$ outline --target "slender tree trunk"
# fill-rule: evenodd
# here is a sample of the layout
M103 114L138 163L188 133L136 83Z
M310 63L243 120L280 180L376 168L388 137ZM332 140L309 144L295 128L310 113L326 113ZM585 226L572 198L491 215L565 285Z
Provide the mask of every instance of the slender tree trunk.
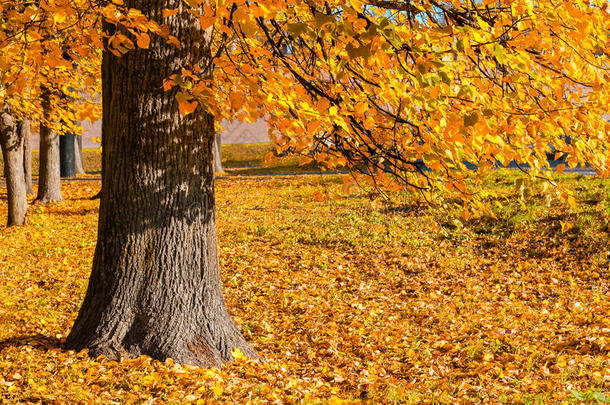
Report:
M11 113L8 105L5 103L0 111L0 135L1 147L4 159L5 179L6 177L8 200L8 217L7 226L22 225L26 222L27 200L23 160L23 142L22 133L18 130L18 126L14 118Z
M27 194L33 194L32 173L32 163L31 140L31 128L29 120L24 120L19 123L19 130L23 139L23 148L24 154L23 159L25 182L26 190Z
M221 135L220 133L216 133L214 139L214 147L213 151L214 163L214 171L218 173L225 173L224 169L222 165L221 142Z
M104 170L97 245L87 293L76 321L66 343L69 350L87 348L92 356L103 354L111 358L132 357L144 354L160 360L171 358L176 362L208 366L219 365L232 359L231 350L238 348L247 355L256 356L231 319L222 296L217 254L212 148L214 135L213 117L200 108L186 117L179 116L175 92L162 90L162 81L183 66L206 65L210 58L209 33L201 30L197 19L186 12L181 12L177 16L164 20L180 38L181 48L166 44L162 39L154 39L149 49L132 51L119 58L106 51L102 61ZM127 0L125 4L160 22L163 9L183 8L181 0Z
M83 166L82 157L82 135L80 136L76 135L78 136L75 136L75 166L76 174L85 174L85 171Z
M38 193L36 199L38 203L46 203L50 202L63 201L61 190L60 167L59 135L50 130L47 124L41 122L40 127L40 156ZM42 101L45 117L48 118L50 107L50 97L48 89L43 89L42 94Z
M70 177L74 177L76 174L75 158L76 154L75 141L76 136L72 133L66 133L59 137L60 155L60 176L63 178Z

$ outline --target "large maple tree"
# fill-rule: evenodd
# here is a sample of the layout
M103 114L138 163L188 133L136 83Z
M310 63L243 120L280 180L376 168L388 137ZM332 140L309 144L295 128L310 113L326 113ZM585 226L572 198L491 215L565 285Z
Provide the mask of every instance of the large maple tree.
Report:
M439 190L470 199L479 188L482 174L500 164L514 163L534 177L548 178L548 154L563 154L569 167L587 163L601 175L609 175L608 123L602 118L609 105L608 8L607 1L384 1L269 1L205 2L196 0L116 1L99 5L61 0L50 0L15 11L5 8L6 24L14 24L0 40L6 49L37 49L23 38L38 31L39 50L31 53L29 68L48 60L45 76L19 71L5 56L0 61L3 80L12 84L0 94L3 102L19 105L14 88L25 88L71 70L60 63L60 55L68 46L85 61L96 60L89 44L103 47L104 174L98 243L88 292L67 346L112 356L148 354L156 358L206 365L228 361L233 347L254 355L229 318L223 302L219 280L215 238L212 156L214 121L235 116L249 121L264 115L270 120L278 149L307 153L330 167L342 165L365 174L383 187L406 187L431 195ZM59 42L60 34L78 28L86 41ZM53 21L54 35L42 36L43 21ZM71 23L78 13L89 16L86 23Z

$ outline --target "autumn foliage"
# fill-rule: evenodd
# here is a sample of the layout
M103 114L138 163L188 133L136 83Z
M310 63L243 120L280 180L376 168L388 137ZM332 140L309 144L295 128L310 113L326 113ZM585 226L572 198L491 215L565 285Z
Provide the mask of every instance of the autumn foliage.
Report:
M510 1L262 0L165 2L176 8L147 7L133 0L10 0L0 3L0 106L11 121L31 120L56 132L78 131L77 121L97 119L101 58L120 84L121 55L172 55L188 41L190 50L206 49L179 59L193 61L193 66L153 61L172 72L150 90L144 85L124 100L149 100L158 92L168 99L166 116L154 115L158 122L172 116L164 132L139 133L105 126L117 146L121 136L137 136L122 157L134 178L152 187L135 196L143 201L174 173L206 173L205 201L213 201L213 174L203 160L185 159L178 171L167 156L144 164L131 158L157 138L181 153L189 149L171 134L172 123L211 113L216 120L267 118L276 150L268 153L267 164L282 152L298 154L329 169L349 169L353 176L221 177L217 184L219 248L225 299L242 333L265 362L245 358L239 350L232 351L236 361L219 370L196 368L140 357L119 362L63 349L83 295L96 241L97 203L88 199L101 187L95 180L65 184L66 203L32 207L27 228L0 230L0 398L7 402L241 402L392 402L429 403L606 401L610 386L608 261L610 145L608 138L610 12L607 0ZM198 220L172 215L171 198L159 199L153 214L168 213L157 225L179 220L215 227L200 205L188 205L201 214ZM211 120L206 120L205 134L193 134L192 150L201 152L213 135ZM588 167L600 177L587 180L560 174L579 165ZM195 44L169 28L186 26L211 43ZM202 267L216 277L215 233ZM150 250L133 250L141 262L153 260L161 238L155 236ZM105 297L107 268L98 265L95 290ZM175 176L170 184L191 199L202 197ZM143 326L141 291L134 290L133 312ZM123 272L127 258L112 268L123 285L132 286ZM194 302L204 315L212 312L187 294L167 302ZM215 348L192 340L182 343L193 353ZM118 102L113 109L124 122L133 123ZM121 197L130 197L129 181L118 182ZM129 269L148 282L153 280L136 265ZM115 224L113 207L100 224ZM115 244L116 252L125 253L125 237ZM524 174L496 170L511 164ZM192 248L176 237L176 249ZM143 236L127 227L122 236ZM549 160L563 159L552 173ZM7 215L3 193L0 214ZM106 193L104 203L119 201ZM118 357L124 335L114 351Z
M177 105L185 115L194 112L200 105L218 118L253 120L264 115L271 122L278 149L306 153L330 167L346 166L375 178L378 185L394 188L406 187L428 193L440 190L470 199L481 186L481 176L497 165L515 162L530 170L533 177L547 178L548 154L568 157L558 170L588 164L601 175L609 174L608 123L602 118L609 105L608 31L610 27L607 1L507 1L487 0L476 2L421 0L403 2L370 0L310 2L301 0L216 2L185 0L177 9L164 9L162 15L149 16L119 0L98 4L87 1L43 0L32 4L13 0L0 5L4 23L0 35L0 101L8 101L18 113L40 117L39 87L57 88L53 122L66 126L74 118L91 118L98 114L81 92L95 93L100 50L104 46L117 55L150 47L160 40L181 46L175 33L170 32L168 22L188 14L197 16L202 29L211 31L213 60L201 66L177 66L164 85L167 90L177 87ZM61 103L64 93L76 102L68 107ZM478 170L465 170L470 162Z
M31 1L11 0L0 3L0 103L8 103L14 115L20 120L27 119L45 124L58 133L71 132L80 133L80 127L76 123L85 119L94 120L100 117L99 103L95 96L99 91L99 69L102 43L93 27L98 25L100 15L93 9L89 1ZM46 91L49 96L49 102L52 107L45 110L41 94Z
M198 67L186 68L169 79L166 87L178 86L183 90L179 95L185 114L195 109L197 101L220 117L230 118L239 110L238 116L250 121L265 113L272 124L278 149L311 154L329 167L345 166L375 178L376 184L388 188L409 188L427 193L438 190L469 199L481 186L481 176L494 167L514 162L530 170L533 177L548 178L548 155L568 156L558 170L588 164L601 175L609 174L608 124L603 118L609 104L608 30L610 26L607 2L574 1L547 2L517 1L353 1L302 1L218 3L217 7L204 4L200 10L202 27L213 26L217 45L214 80L198 80Z

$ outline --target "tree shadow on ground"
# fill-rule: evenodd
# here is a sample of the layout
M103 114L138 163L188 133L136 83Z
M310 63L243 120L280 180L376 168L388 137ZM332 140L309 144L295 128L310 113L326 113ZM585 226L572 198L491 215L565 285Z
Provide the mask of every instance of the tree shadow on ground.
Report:
M414 217L421 217L429 214L429 206L422 202L413 202L415 203L410 203L398 205L389 205L378 210L380 213L387 216Z
M84 217L92 213L98 216L99 212L99 208L88 209L84 208L59 208L52 211L52 214L55 215L67 217L71 217L80 216Z
M333 174L344 173L337 171L324 171L313 165L304 165L302 166L298 165L275 166L269 167L258 166L239 168L225 168L227 173L232 176L280 176L287 175L320 174Z
M63 349L63 344L61 340L54 337L51 337L40 334L34 334L30 335L25 335L13 337L0 341L0 352L6 348L13 347L19 348L25 346L29 346L46 350L57 349Z
M588 209L578 213L558 215L546 215L534 220L528 220L526 225L509 217L493 218L486 217L466 221L464 225L471 229L476 239L480 241L479 250L481 255L491 254L494 249L507 249L507 241L518 233L529 228L529 238L520 241L518 254L523 258L536 259L550 258L556 255L560 247L566 248L571 257L578 260L585 260L595 254L600 254L607 251L608 236L610 229L601 212L594 210ZM588 217L589 224L583 224L579 218ZM531 227L535 225L535 233L531 232Z

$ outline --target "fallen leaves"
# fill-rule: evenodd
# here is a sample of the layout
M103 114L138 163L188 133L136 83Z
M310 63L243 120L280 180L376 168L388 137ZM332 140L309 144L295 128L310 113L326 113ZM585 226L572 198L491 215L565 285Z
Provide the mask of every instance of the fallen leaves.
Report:
M0 393L1 401L130 403L290 402L373 402L430 403L601 401L610 388L610 287L607 258L609 240L602 221L608 221L607 194L599 198L598 216L584 222L586 211L577 218L558 205L514 223L497 211L498 220L471 219L461 228L444 225L416 203L393 208L352 189L345 195L341 176L222 177L217 180L217 208L220 259L225 298L236 323L266 362L254 362L234 353L236 361L221 369L201 369L142 358L115 362L61 349L84 294L95 245L98 201L87 200L100 187L97 181L70 182L62 185L66 203L32 207L27 228L0 230ZM0 215L6 215L6 199L1 199ZM559 220L575 224L567 233Z

